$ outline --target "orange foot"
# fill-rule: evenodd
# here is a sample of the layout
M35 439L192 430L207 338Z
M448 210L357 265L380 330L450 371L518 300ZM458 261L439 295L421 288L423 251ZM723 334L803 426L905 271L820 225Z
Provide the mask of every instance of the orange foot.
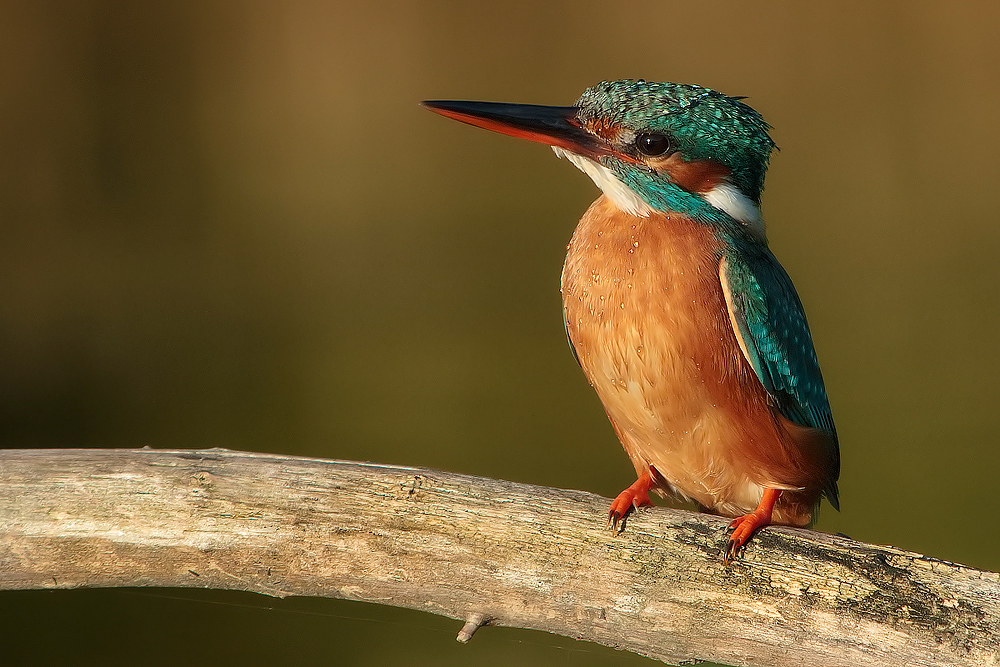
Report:
M648 495L655 482L651 468L640 475L632 485L620 493L612 503L609 513L608 523L614 535L624 530L625 519L635 508L652 505Z
M733 530L724 551L724 563L727 565L737 558L740 552L754 532L761 528L770 524L774 506L781 494L781 490L766 488L758 507L751 513L735 518L731 523L728 528Z

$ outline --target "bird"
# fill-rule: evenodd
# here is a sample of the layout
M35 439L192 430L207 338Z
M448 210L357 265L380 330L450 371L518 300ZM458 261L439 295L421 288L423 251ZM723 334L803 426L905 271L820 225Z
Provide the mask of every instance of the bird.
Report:
M651 504L649 492L694 503L701 511L732 518L721 552L727 565L742 554L749 539L765 525L811 526L823 496L839 511L840 452L836 428L803 306L790 278L770 250L760 206L765 176L774 144L762 116L740 98L695 85L626 79L602 82L587 89L571 107L449 100L422 101L430 111L468 124L547 145L590 177L602 192L580 219L569 243L561 277L564 324L573 354L599 397L614 430L636 470L637 480L613 500L607 518L613 534L620 534L631 511Z

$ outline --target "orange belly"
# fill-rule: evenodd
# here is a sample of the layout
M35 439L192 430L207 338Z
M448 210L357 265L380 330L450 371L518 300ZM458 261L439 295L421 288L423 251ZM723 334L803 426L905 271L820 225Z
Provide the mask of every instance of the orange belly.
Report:
M653 467L665 484L660 489L693 500L708 510L734 517L755 509L766 487L786 490L775 509L774 523L808 525L822 488L825 462L810 441L813 435L777 414L739 346L731 324L719 277L720 245L711 229L678 214L636 217L622 212L602 195L587 211L574 233L563 270L562 289L568 332L585 374L597 392L624 447L639 474Z

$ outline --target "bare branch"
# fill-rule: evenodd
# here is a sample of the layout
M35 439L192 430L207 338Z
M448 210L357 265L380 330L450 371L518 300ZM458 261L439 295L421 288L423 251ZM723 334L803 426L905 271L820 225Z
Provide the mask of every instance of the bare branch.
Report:
M752 541L742 560L726 568L720 556L726 521L716 517L660 508L640 511L618 538L605 529L606 499L588 493L553 489L423 469L225 451L140 450L0 450L0 589L149 586L237 589L281 597L290 595L339 597L419 609L465 621L459 639L466 642L482 624L533 628L613 646L669 662L703 659L731 664L805 667L839 665L995 665L1000 663L1000 576L914 554L805 530L767 528Z

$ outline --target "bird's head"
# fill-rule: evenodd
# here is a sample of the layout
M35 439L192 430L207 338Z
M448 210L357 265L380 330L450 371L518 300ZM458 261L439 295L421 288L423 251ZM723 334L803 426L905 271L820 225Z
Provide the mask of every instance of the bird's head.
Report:
M648 216L652 211L675 211L710 221L729 216L764 241L764 228L759 206L768 159L774 146L762 117L742 101L699 86L629 80L601 82L585 91L573 107L563 107L460 101L428 101L423 104L439 114L502 133L544 143L587 173L618 207L634 215Z

